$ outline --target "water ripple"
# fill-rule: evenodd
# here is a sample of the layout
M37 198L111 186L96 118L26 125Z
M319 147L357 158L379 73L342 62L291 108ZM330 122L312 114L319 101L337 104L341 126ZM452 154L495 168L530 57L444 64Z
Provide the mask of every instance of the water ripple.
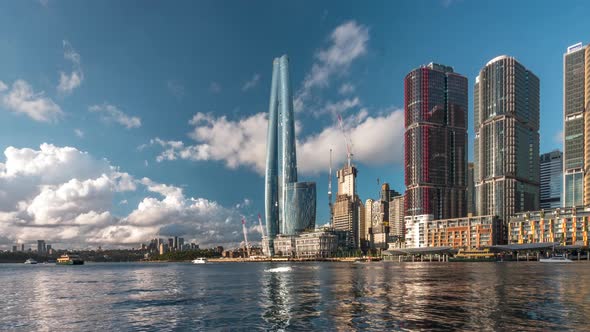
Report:
M276 264L266 263L235 263L206 265L129 263L125 264L89 264L77 267L46 266L41 268L12 264L0 264L0 330L76 331L111 330L164 331L193 330L266 330L345 331L356 330L379 331L387 330L410 331L487 331L510 330L528 331L567 330L586 331L590 308L590 265L584 262L558 266L549 266L533 262L493 264L489 263L384 263L367 264L325 263Z

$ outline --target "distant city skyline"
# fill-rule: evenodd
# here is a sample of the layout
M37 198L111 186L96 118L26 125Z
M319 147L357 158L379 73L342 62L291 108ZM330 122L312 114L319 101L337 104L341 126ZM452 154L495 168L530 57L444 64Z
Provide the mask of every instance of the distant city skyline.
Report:
M569 46L590 41L589 3L481 2L435 1L420 2L384 2L371 7L356 2L298 4L263 2L224 4L211 1L191 2L137 4L112 1L90 3L39 1L2 3L0 14L0 152L0 249L9 249L18 242L34 246L39 238L59 248L132 247L155 236L179 236L202 245L235 244L242 242L241 219L245 217L250 240L259 242L261 234L256 215L264 213L264 180L269 81L269 60L278 54L289 54L292 64L291 81L296 119L298 173L308 181L317 182L317 225L328 224L327 177L330 148L333 152L333 169L340 169L346 160L346 149L337 120L339 114L352 142L353 162L358 171L356 190L363 201L379 192L378 178L402 194L405 190L403 156L403 78L413 69L431 62L448 64L468 79L468 160L473 162L473 81L488 60L503 54L512 55L540 78L540 153L564 149L563 56ZM519 38L505 38L517 31ZM513 15L504 13L509 5Z

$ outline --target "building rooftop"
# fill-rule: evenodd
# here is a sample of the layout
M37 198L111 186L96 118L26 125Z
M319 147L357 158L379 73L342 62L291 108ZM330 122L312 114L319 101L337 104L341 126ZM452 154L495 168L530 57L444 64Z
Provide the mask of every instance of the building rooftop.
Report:
M486 66L490 65L495 62L505 59L511 58L513 58L507 55L501 55L492 59L486 63Z
M434 62L430 62L426 67L431 69L434 70L441 71L447 73L453 73L454 71L453 67L435 63Z
M575 52L583 48L583 46L582 42L579 42L575 44L568 47L567 50L567 54Z

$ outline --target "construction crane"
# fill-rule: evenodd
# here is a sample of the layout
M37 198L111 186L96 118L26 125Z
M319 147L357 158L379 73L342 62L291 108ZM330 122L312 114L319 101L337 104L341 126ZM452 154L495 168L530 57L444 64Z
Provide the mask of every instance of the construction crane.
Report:
M247 237L247 233L246 222L244 218L242 218L242 223L243 231L245 242L246 247L247 257L250 257L250 249Z
M346 132L344 128L344 126L342 118L340 114L338 114L339 125L343 135L346 148L347 152L347 163L348 167L351 167L352 163L352 159L353 155L352 150L352 145L353 147L352 141L349 136Z
M329 169L329 173L328 190L328 195L330 214L330 225L333 226L332 224L333 220L333 213L332 194L332 149L330 149Z

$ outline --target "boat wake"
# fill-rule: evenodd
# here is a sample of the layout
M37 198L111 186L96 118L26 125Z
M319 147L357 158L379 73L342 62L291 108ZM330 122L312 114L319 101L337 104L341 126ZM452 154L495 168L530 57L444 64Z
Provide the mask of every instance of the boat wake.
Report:
M279 273L288 272L292 271L291 267L287 266L283 266L285 267L279 267L268 269L265 270L265 272L275 273Z

